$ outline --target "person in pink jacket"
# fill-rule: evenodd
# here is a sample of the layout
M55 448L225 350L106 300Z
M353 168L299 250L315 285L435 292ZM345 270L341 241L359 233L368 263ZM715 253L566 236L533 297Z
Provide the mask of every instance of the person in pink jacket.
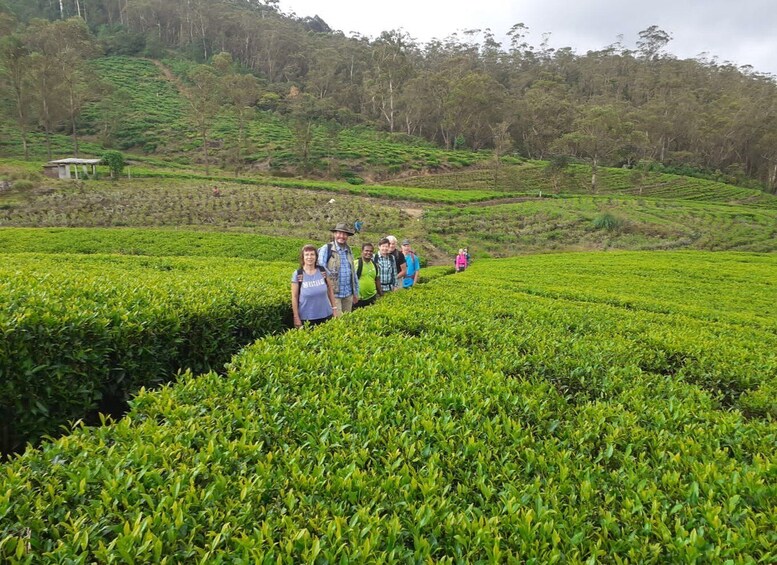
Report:
M458 255L456 256L455 263L455 270L458 274L458 272L462 272L466 269L467 265L467 258L465 253L463 249L459 249Z

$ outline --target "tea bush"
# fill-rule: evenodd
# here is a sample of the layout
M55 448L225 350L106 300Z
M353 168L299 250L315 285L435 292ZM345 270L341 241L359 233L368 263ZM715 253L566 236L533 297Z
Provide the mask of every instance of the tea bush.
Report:
M232 233L176 230L119 228L0 228L0 249L5 253L35 252L40 253L112 254L131 255L209 257L230 257L268 261L286 261L294 264L298 259L299 251L307 240L276 237L247 233Z
M178 370L189 368L197 372L220 369L234 351L263 335L280 331L287 326L290 311L286 279L292 267L234 259L141 258L105 256L17 254L0 256L0 433L0 450L7 452L47 434L53 434L69 420L81 419L105 401L122 402L142 386L152 386L172 379Z
M315 329L295 331L261 340L233 359L227 375L186 376L177 384L135 397L130 415L114 426L79 431L8 462L0 475L0 558L12 563L38 560L56 562L486 562L773 562L777 557L777 492L774 487L777 438L773 393L777 379L777 327L774 294L776 257L762 255L685 253L647 254L553 255L477 263L466 272L442 278ZM765 403L767 409L746 415L743 403Z

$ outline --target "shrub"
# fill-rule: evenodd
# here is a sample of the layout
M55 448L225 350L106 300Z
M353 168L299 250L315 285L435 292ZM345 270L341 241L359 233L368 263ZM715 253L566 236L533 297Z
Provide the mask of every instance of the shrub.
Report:
M30 180L22 179L13 182L12 187L17 190L29 190L35 187L35 183Z
M619 218L610 213L605 213L594 219L593 224L594 228L598 230L615 231L621 229L623 225L623 221Z
M125 165L125 160L123 154L118 151L106 151L102 157L103 163L109 167L111 174L111 178L115 180L118 179L122 172Z

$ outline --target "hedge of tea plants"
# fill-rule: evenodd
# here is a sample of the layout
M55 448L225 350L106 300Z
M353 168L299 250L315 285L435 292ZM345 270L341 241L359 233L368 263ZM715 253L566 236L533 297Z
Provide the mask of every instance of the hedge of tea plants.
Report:
M769 252L777 250L777 210L738 205L630 197L603 197L578 196L574 197L532 199L524 202L491 206L446 207L425 210L423 221L430 241L437 247L450 253L465 244L477 254L490 253L496 257L541 250L566 249L605 249L660 250L686 248L706 250L727 250ZM613 225L599 223L602 217L614 218Z
M519 165L503 165L495 176L493 166L483 166L462 171L412 177L394 181L397 185L425 188L498 191L512 195L591 194L591 166L580 164L572 164L554 174L549 171L547 161L530 161ZM777 196L755 189L746 188L715 181L666 173L646 172L631 169L599 167L597 177L597 195L635 196L650 198L740 204L760 208L777 209Z
M0 255L0 446L6 453L48 434L56 434L62 425L106 404L124 402L135 390L170 380L181 369L189 368L197 372L221 368L235 351L258 337L285 329L289 316L288 279L292 265L222 258L202 259L24 254Z
M261 340L234 358L226 375L185 376L179 383L134 398L129 416L113 426L78 431L8 462L0 475L0 558L10 562L198 562L263 563L402 562L665 563L690 562L771 563L777 559L777 424L774 411L777 339L773 322L776 257L751 255L670 254L562 255L479 262L465 272L440 279L313 330L295 331Z
M301 248L307 241L299 239L274 237L250 233L233 233L177 230L116 228L0 228L0 248L3 253L35 252L42 253L54 253L143 255L154 256L229 257L296 263Z

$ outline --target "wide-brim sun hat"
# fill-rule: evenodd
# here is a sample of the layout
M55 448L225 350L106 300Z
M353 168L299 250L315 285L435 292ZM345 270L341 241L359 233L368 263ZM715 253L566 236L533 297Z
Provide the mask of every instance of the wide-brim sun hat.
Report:
M353 236L355 232L348 225L344 223L338 223L335 227L330 230L330 232L337 232L339 231L347 234L351 236Z

